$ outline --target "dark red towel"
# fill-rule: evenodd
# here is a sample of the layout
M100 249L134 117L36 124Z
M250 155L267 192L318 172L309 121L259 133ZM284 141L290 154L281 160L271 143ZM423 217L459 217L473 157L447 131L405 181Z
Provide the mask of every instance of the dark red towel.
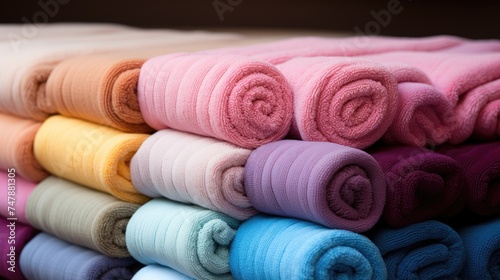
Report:
M441 216L449 216L457 213L464 207L463 193L466 183L461 166L452 158L424 148L404 146L392 146L370 151L372 155L380 164L385 174L387 183L387 198L383 216L385 221L394 227L399 227Z

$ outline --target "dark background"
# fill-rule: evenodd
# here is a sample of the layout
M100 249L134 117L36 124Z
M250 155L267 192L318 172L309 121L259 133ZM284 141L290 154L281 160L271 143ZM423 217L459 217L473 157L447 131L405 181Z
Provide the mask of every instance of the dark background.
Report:
M44 21L43 17L35 18L36 13L43 11L39 3L58 3L58 11L47 17L50 22L108 22L119 23L141 27L192 29L245 28L274 28L296 30L312 29L317 30L353 32L355 27L365 30L366 25L375 19L371 13L387 10L387 3L398 0L376 1L365 0L361 1L317 0L310 1L288 0L183 0L169 1L147 0L136 1L114 0L103 1L91 0L59 0L7 1L3 0L0 10L0 23L23 23L23 18L29 22ZM500 1L459 1L399 0L402 11L398 14L392 14L388 24L376 31L381 35L404 36L426 36L442 34L449 34L472 38L500 38ZM214 1L228 4L241 2L231 7L233 11L225 11L222 23L214 7Z

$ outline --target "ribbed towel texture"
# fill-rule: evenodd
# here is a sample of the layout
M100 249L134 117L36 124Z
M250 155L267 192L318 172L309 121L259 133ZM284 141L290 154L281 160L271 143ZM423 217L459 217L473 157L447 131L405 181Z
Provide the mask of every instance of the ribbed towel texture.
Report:
M92 249L110 257L125 257L130 256L125 243L125 231L130 218L140 205L121 201L111 195L87 188L59 178L51 176L42 181L32 193L28 200L26 212L31 225L38 229L74 244Z
M444 94L453 106L456 119L449 142L455 144L461 143L473 135L482 139L491 139L498 138L500 134L500 129L498 113L500 109L500 53L453 53L439 52L435 53L413 52L396 52L371 56L368 58L381 62L401 62L410 64L424 71L429 77L433 85Z
M59 239L46 233L41 233L36 236L26 245L21 254L20 263L23 275L28 279L33 280L45 280L49 279L68 280L84 280L107 279L131 279L140 266L137 261L130 257L126 258L111 258L100 254L92 250L75 245Z
M357 148L366 148L380 139L394 119L398 105L397 83L393 76L381 65L371 62L339 57L316 57L312 58L295 58L277 66L290 83L294 94L294 117L291 135L296 138L311 141L327 141Z
M367 237L349 231L330 229L310 222L287 218L282 218L263 215L257 215L242 223L237 232L230 250L230 265L235 279L284 279L387 279L385 265L380 253L373 243Z
M466 186L466 181L463 170L455 159L424 148L403 146L392 146L371 150L370 154L377 160L385 174L387 185L387 198L383 216L385 221L394 227L400 227L439 216L457 214L463 207L463 196Z
M49 118L41 126L35 138L34 145L35 157L46 170L57 176L110 194L124 201L135 203L143 203L150 199L137 191L132 184L130 177L130 160L148 135L142 134L125 133L114 129L84 121L57 115Z
M21 280L25 279L21 271L22 264L19 261L21 253L28 242L37 234L37 230L30 226L17 221L8 221L5 217L0 217L0 239L2 243L0 247L0 276L10 280ZM11 246L13 246L15 250L11 251ZM14 238L9 239L12 235Z
M462 167L468 184L466 192L467 203L467 207L474 212L480 215L491 215L500 214L500 146L500 142L490 142L492 143L472 144L452 147L444 147L438 151L455 159Z
M252 152L245 167L245 190L252 204L256 209L265 213L298 218L312 221L333 228L363 232L373 227L380 217L385 203L386 187L383 174L377 162L368 154L360 150L332 143L322 142L312 142L293 140L283 140L263 145Z
M399 229L383 228L378 229L372 234L371 239L379 249L383 257L387 267L388 279L417 279L421 280L430 279L453 279L461 272L465 257L465 250L459 235L451 228L445 224L431 220L413 224Z
M19 221L24 223L29 225L29 223L26 217L26 204L29 196L35 187L36 183L26 180L20 176L19 176L14 173L6 173L7 169L0 172L0 190L2 194L2 199L0 199L0 215L4 217L16 217ZM14 215L9 215L9 207L14 209ZM8 197L9 192L12 192L13 196L9 195L10 199Z
M19 118L9 115L0 113L0 126L2 131L0 134L0 147L2 147L2 151L0 154L0 168L5 171L9 168L15 168L17 174L31 181L40 181L49 175L48 174L37 161L33 153L33 144L35 136L41 124L41 123L30 120Z
M245 148L254 148L266 143L281 139L289 132L293 111L293 96L290 86L281 73L273 65L242 56L226 55L174 54L151 58L142 66L138 84L138 98L141 111L147 124L156 129L172 128L224 140Z
M161 198L156 198L141 206L131 218L127 227L126 238L127 246L132 256L140 262L147 265L152 264L158 264L170 267L196 279L232 279L229 267L229 248L240 222L224 214L192 205L187 205Z
M492 220L473 225L466 226L457 230L458 233L462 239L467 254L465 260L465 264L460 276L464 280L484 279L487 280L500 279L500 219L497 217Z
M131 180L138 191L150 197L164 197L180 202L196 204L212 210L221 212L238 219L246 219L258 212L252 207L244 189L244 167L251 151L234 145L224 141L169 129L157 131L145 141L131 160Z
M147 265L141 269L133 276L132 280L166 280L164 279L173 280L193 280L193 278L187 276L179 272L168 267L157 265Z
M395 63L384 63L394 77L398 82L399 106L395 117L388 129L383 138L384 142L391 144L400 144L412 146L430 146L442 144L449 140L451 136L451 131L455 124L455 117L453 113L453 107L450 101L436 87L432 86L430 80L427 75L417 68L405 64Z

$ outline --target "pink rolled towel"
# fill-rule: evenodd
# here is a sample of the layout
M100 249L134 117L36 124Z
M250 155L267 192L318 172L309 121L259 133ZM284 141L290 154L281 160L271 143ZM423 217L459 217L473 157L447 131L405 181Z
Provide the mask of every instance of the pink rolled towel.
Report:
M172 128L201 135L214 137L247 148L253 148L283 138L289 131L292 119L293 94L289 85L281 73L273 65L243 56L229 55L208 55L180 53L152 58L145 63L141 69L138 85L138 98L141 111L147 124L156 129Z
M349 58L335 57L315 57L311 58L295 58L277 66L290 83L294 94L294 120L290 135L301 140L332 142L347 146L358 148L366 148L380 139L394 119L398 105L397 83L388 70L381 65L376 63Z
M157 132L148 138L141 146L131 161L131 180L138 191L150 197L159 197L163 196L172 200L187 203L192 203L212 210L222 212L237 219L244 220L257 213L251 205L249 200L244 191L243 181L244 167L251 151L216 139L168 129Z
M21 222L26 224L30 224L26 217L26 204L28 197L33 190L36 186L36 183L27 180L18 175L14 172L10 172L2 170L0 172L1 192L6 195L0 200L0 215L6 218L15 217ZM7 193L10 198L7 198Z
M388 68L398 82L399 104L399 108L393 121L384 135L383 139L386 143L393 144L402 144L412 146L423 146L427 145L432 146L442 144L449 140L455 121L452 104L436 87L432 86L429 78L420 70L409 65L397 63L385 63L384 66Z
M451 134L449 142L455 144L463 142L472 135L482 139L492 139L500 137L500 54L494 53L475 54L471 53L451 53L441 52L435 53L413 52L395 52L369 56L369 59L381 62L400 62L407 63L420 69L428 75L433 85L446 96L453 106L456 122Z

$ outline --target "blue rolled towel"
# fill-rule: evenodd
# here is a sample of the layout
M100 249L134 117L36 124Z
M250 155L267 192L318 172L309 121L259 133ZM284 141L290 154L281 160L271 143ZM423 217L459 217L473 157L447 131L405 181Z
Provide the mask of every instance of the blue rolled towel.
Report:
M26 245L21 253L20 260L22 273L27 279L34 280L84 280L107 279L131 279L136 271L140 268L140 264L131 257L123 258L110 258L95 251L72 244L45 233L41 233L36 236Z
M376 246L366 237L356 233L344 230L332 229L313 223L296 219L276 217L262 214L253 217L243 223L238 230L232 244L230 251L230 265L233 276L237 279L271 279L275 280L304 279L386 279L385 264Z
M462 269L465 257L465 251L460 236L452 228L441 222L429 220L428 221L412 224L408 226L396 229L390 228L380 228L372 233L371 238L380 251L386 264L389 279L452 279L457 276Z
M144 265L157 264L170 267L184 274L197 279L232 279L229 267L229 247L241 222L225 214L193 205L189 205L161 198L155 198L142 206L134 213L127 226L126 235L126 244L132 256Z
M500 219L498 216L497 218L489 221L483 222L479 224L465 227L458 230L464 244L466 252L466 259L463 271L461 272L460 277L465 280L480 279L484 280L491 279L500 279Z
M194 279L175 270L171 268L158 265L147 265L137 272L131 280L167 280L165 279L172 280L194 280Z

